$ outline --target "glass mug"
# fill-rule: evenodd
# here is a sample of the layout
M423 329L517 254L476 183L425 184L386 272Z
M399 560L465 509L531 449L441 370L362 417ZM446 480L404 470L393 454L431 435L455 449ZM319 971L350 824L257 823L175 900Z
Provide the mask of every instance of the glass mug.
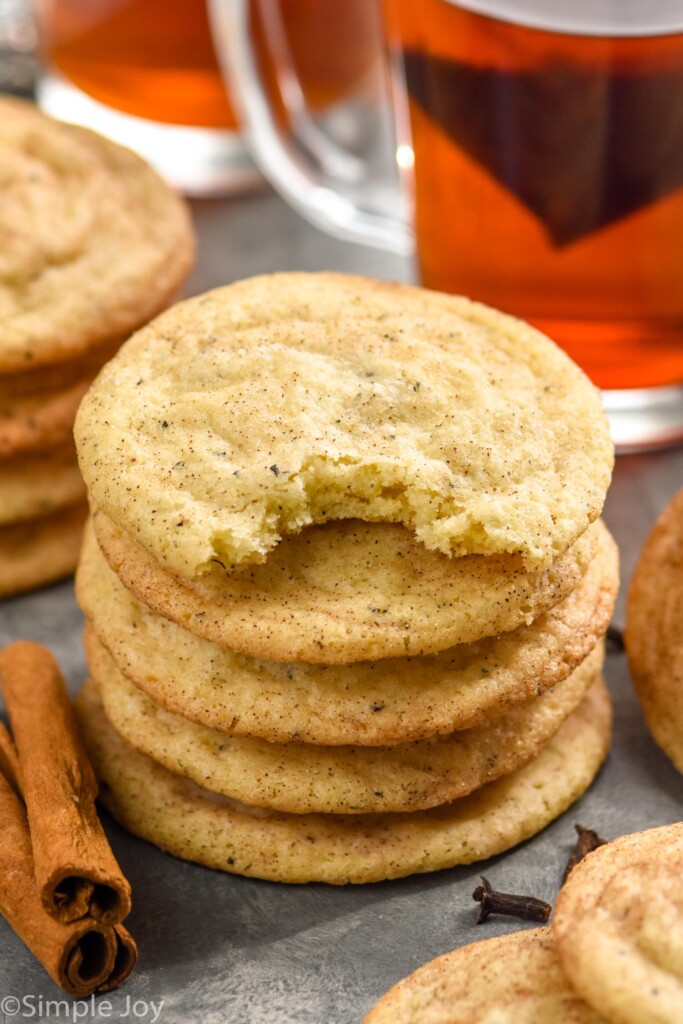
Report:
M95 128L142 152L176 186L193 195L237 191L263 181L243 143L241 128L217 60L205 0L35 0L42 51L47 70L38 87L38 102L48 113ZM336 105L348 92L356 90L377 50L367 43L377 21L372 4L358 0L276 0L267 22L269 45L273 37L274 13L286 8L288 38L305 102L317 113ZM263 46L264 28L257 16L254 27L258 46Z
M38 105L54 116L90 127L138 151L177 187L192 195L226 193L254 186L263 180L244 144L235 111L229 99L215 53L205 0L35 0L40 45L45 71L37 86Z
M251 44L253 11L269 0L211 0L215 32L229 59L231 78L261 169L294 205L317 224L341 236L405 252L414 234L420 279L428 287L465 294L529 320L559 343L603 390L617 447L623 452L683 439L683 14L679 0L447 0L384 0L382 6L396 127L394 163L410 201L410 216L389 216L356 195L281 128L263 87L265 63ZM396 203L395 183L378 184L366 167L360 183ZM277 72L277 53L267 57Z

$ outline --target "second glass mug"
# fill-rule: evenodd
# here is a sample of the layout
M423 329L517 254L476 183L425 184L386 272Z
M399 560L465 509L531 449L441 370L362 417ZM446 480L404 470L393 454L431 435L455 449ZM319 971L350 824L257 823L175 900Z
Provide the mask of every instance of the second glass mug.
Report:
M411 204L411 215L387 216L392 183L379 183L374 169L348 170L336 139L329 144L338 161L320 158L321 147L287 130L275 107L286 101L296 71L275 52L258 58L249 28L256 5L264 22L288 18L286 1L273 14L273 0L211 0L214 29L262 171L303 214L332 233L397 251L409 252L414 232L421 283L429 287L465 294L528 320L557 341L603 390L617 447L624 452L683 439L683 17L678 0L632 0L618 5L608 0L383 0L384 34L392 72L392 96L396 125L395 164ZM367 191L384 199L384 210L368 209ZM281 86L277 103L272 101L272 71ZM291 112L303 126L312 121L300 110Z

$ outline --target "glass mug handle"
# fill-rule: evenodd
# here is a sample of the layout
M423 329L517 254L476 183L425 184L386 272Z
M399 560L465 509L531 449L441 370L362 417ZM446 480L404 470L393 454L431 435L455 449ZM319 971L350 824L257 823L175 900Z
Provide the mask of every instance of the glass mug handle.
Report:
M269 59L273 61L279 82L287 81L290 87L282 90L282 97L297 125L297 147L278 126L270 105L250 37L250 0L209 0L209 9L218 57L231 88L231 97L239 112L253 152L261 169L277 190L293 207L316 226L335 236L402 255L410 255L414 249L413 235L408 220L362 209L348 185L363 175L363 161L340 147L319 128L306 109L304 95L287 52L286 40L276 21L271 36L284 40L284 46L270 46ZM396 190L398 203L398 186L388 181L385 188Z

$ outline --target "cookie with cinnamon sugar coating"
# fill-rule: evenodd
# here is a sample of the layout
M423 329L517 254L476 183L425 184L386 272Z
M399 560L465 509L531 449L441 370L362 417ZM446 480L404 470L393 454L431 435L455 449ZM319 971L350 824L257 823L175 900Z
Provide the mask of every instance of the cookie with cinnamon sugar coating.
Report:
M596 645L611 618L618 581L617 548L606 530L600 530L597 552L578 586L560 603L527 626L471 644L452 647L435 655L335 665L316 665L250 658L196 636L147 607L125 588L105 560L88 525L76 580L77 598L99 639L108 649L122 672L162 707L202 725L236 735L253 736L278 743L357 744L374 746L404 742L470 728L526 702L564 679Z
M165 769L124 742L107 719L95 686L89 682L77 698L75 707L85 743L101 783L101 800L123 827L175 855L220 870L274 881L300 883L315 881L338 885L372 882L474 862L505 851L535 834L567 809L592 783L610 746L611 706L605 686L599 681L535 759L522 768L457 801L424 811L364 815L292 814L251 807L212 793Z
M408 529L397 524L342 520L311 527L284 539L263 564L244 566L227 573L222 566L213 566L211 573L194 580L173 576L130 536L116 526L103 511L95 509L93 519L96 536L111 568L142 602L196 635L249 656L274 660L332 664L432 653L526 625L565 598L583 578L596 552L601 523L595 523L547 570L527 570L520 557L473 555L457 559L428 549Z
M552 925L561 965L573 986L591 1006L613 1024L679 1024L683 1017L683 895L680 882L683 871L683 821L620 837L591 852L572 869L558 897Z
M84 523L87 516L87 506L82 502L45 517L18 523L0 528L0 598L21 593L36 587L59 580L73 573L78 560Z
M74 418L80 402L91 383L93 378L80 378L64 387L52 391L13 395L11 391L11 383L5 383L4 395L0 395L0 461L48 451L66 443L72 436Z
M350 275L280 273L241 281L180 303L136 334L107 366L80 407L75 429L80 463L93 502L170 573L192 581L209 573L216 561L228 569L264 561L284 539L311 525L350 519L404 525L428 550L456 558L470 556L517 557L528 571L547 570L600 515L612 469L613 447L599 393L575 364L545 336L523 322L465 298Z
M683 771L683 491L681 489L660 515L643 547L628 591L627 616L624 637L630 670L646 721L655 740L670 758L679 771Z
M418 969L392 987L366 1015L362 1024L473 1024L485 1021L491 1024L608 1024L607 1020L589 1006L571 986L562 970L550 928L540 928L498 936L466 945L436 958Z
M62 508L85 502L85 486L79 473L73 440L45 453L0 461L0 527L46 516Z
M126 741L158 763L210 790L252 806L261 806L292 813L362 814L424 810L462 797L528 763L543 749L599 678L605 650L601 643L567 678L547 692L503 715L472 728L436 738L384 746L325 746L294 742L280 744L253 738L236 737L191 722L158 706L121 673L107 652L88 629L86 633L86 650L90 674L98 685L107 717Z
M0 96L0 237L3 243L0 252L0 374L20 374L76 359L97 347L126 336L169 304L186 276L193 260L194 244L187 208L154 170L132 152L92 132L51 119L28 102Z

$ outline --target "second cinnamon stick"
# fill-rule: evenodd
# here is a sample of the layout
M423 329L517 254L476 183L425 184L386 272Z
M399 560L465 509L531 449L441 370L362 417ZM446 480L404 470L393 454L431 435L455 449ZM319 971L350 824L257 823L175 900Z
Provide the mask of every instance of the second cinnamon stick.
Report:
M56 661L47 649L35 643L22 641L10 645L0 652L0 677L18 757L21 786L30 825L36 885L44 908L56 920L63 923L76 921L88 915L102 924L113 925L121 921L131 909L130 888L115 859L94 808L97 785L91 765L81 743L63 679Z
M0 771L12 786L16 794L20 796L21 788L19 777L19 764L15 746L4 724L0 722Z
M4 775L0 773L0 912L43 965L55 982L67 993L78 998L113 988L128 976L137 959L135 944L121 924L114 928L88 918L67 924L56 920L45 912L35 884L31 840L24 806Z

